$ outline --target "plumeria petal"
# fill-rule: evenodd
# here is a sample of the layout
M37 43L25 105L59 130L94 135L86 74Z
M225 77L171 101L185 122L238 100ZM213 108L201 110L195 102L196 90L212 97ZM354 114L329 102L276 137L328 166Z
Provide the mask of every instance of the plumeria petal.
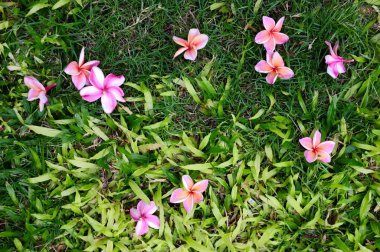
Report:
M88 84L88 81L85 74L82 72L78 75L74 75L71 77L74 84L77 89L80 90L87 84Z
M321 151L326 153L329 154L332 152L335 146L335 142L333 141L326 141L321 143L317 146L317 147L318 152Z
M294 77L294 73L290 68L286 67L278 67L277 69L277 73L280 78L283 79L289 79L293 77Z
M278 21L275 26L272 30L272 32L280 32L282 28L285 18L286 17L281 17Z
M336 79L338 77L339 73L335 67L335 65L334 64L330 64L329 66L328 64L327 72L332 78Z
M172 203L180 203L186 200L189 196L189 192L180 188L175 190L174 190L171 196L170 201Z
M192 46L196 46L194 47L198 50L204 48L208 42L209 38L207 35L203 34L198 34L200 35L195 36L191 43Z
M147 215L144 220L147 222L148 226L154 229L159 229L160 227L160 221L158 217L153 215Z
M258 44L263 44L267 42L271 39L271 35L267 30L263 30L256 34L255 38L255 42Z
M28 97L27 99L28 101L32 101L35 100L39 98L39 95L41 91L33 89L30 89L28 93Z
M196 191L192 193L193 197L193 199L194 203L198 203L202 201L203 200L203 196L202 193L198 192L197 193Z
M276 72L277 71L273 71L269 73L268 74L266 78L267 83L272 84L274 84L278 76Z
M137 209L140 213L142 215L145 211L145 207L148 205L142 200L140 200L137 205Z
M336 57L334 57L330 55L326 55L325 58L325 63L327 64L331 64L336 62L340 60Z
M78 75L80 73L80 69L78 63L74 61L72 61L72 62L68 64L64 70L65 73L69 75Z
M337 41L334 46L332 51L337 55L338 55L337 51L339 47L339 41Z
M197 55L197 50L193 48L194 49L190 49L186 50L185 55L184 53L184 58L190 60L194 61L196 59Z
M326 45L328 45L330 53L333 57L336 56L337 56L337 55L333 49L330 42L329 41L325 41Z
M275 26L276 24L274 20L274 19L271 18L266 16L263 16L263 24L265 28L267 31L271 31Z
M272 35L268 41L264 43L264 47L265 47L267 51L272 52L274 51L276 45L276 41Z
M188 46L188 42L184 39L174 36L173 37L173 41L177 44L187 48Z
M103 89L104 87L104 80L105 78L103 73L101 69L97 67L93 67L91 70L89 78L90 83L100 89Z
M99 99L102 95L102 90L101 90L94 86L90 86L86 87L85 86L82 90L81 88L80 94L82 98L83 99L89 102L93 102Z
M174 58L178 57L177 56L181 54L188 49L187 47L183 47L179 49L178 49L173 57Z
M271 67L265 60L262 60L255 65L255 69L257 72L264 73L268 73L273 71L272 65Z
M137 236L141 236L145 234L149 231L149 227L146 221L142 219L138 221L136 227L136 234Z
M155 202L151 201L150 204L146 204L144 201L145 206L144 207L143 212L140 213L144 215L148 214L146 215L151 215L157 210L157 206L156 206Z
M194 203L193 200L193 196L191 195L188 197L187 198L184 202L183 200L183 203L184 207L187 213L190 213L192 211Z
M190 28L188 35L188 43L190 44L195 37L200 34L200 31L197 29L193 29L195 28L191 29Z
M130 210L130 214L133 220L134 219L136 221L138 221L140 219L141 215L139 211L135 208L131 208Z
M193 185L192 190L193 191L200 192L200 193L204 192L207 188L208 184L208 180L206 179L207 180L203 180L198 182Z
M278 32L273 32L272 35L275 41L275 44L285 44L289 39L289 38L286 34Z
M123 75L119 76L117 76L111 73L112 74L107 75L104 81L104 87L107 88L114 87L118 87L122 85L125 81L125 77Z
M123 102L125 102L125 99L123 98L124 94L123 90L119 87L110 87L112 88L108 88L107 91L109 93L118 101Z
M331 158L330 154L322 151L319 151L318 154L317 159L325 163L329 163L331 162Z
M317 158L317 156L315 152L311 150L306 150L304 153L304 155L306 159L306 161L310 163L314 162Z
M300 144L306 149L308 150L312 150L313 149L313 145L312 140L310 137L304 137L306 138L299 139Z
M25 75L24 80L25 85L32 89L41 91L45 91L45 88L35 77L31 76L26 76Z
M80 55L78 63L80 67L83 65L84 61L84 52L85 48L83 46L80 53Z
M319 130L318 130L314 133L313 140L313 147L315 148L320 144L321 140L321 134Z
M335 63L335 66L334 66L337 72L340 73L345 73L346 71L346 69L343 62L339 62Z
M117 105L117 103L116 98L110 93L106 92L102 94L101 101L102 107L103 109L106 114L109 114L113 112Z
M281 56L278 52L274 52L273 56L272 57L272 65L275 67L282 67L284 66L284 62L282 57Z
M39 95L40 102L39 103L40 111L42 112L44 108L44 105L48 103L48 99L45 93L46 92L41 92Z
M91 61L87 62L81 66L81 69L89 70L89 71L93 68L91 67L95 67L99 65L100 63L100 61L96 60Z
M194 184L193 181L189 175L183 175L182 178L182 182L184 186L187 191L191 191L192 188Z

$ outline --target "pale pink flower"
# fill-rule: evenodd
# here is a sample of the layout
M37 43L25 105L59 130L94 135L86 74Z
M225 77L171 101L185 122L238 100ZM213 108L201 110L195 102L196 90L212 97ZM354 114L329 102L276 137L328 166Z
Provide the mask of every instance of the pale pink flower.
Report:
M321 133L317 130L314 135L313 138L307 137L303 138L299 140L300 144L307 150L304 153L307 162L311 163L317 160L317 159L323 162L328 163L332 160L330 155L332 152L335 146L335 142L331 141L329 141L321 142Z
M135 231L137 236L140 236L145 234L149 231L149 227L153 228L154 229L159 229L160 227L160 221L158 217L152 214L157 210L157 207L153 201L150 202L150 204L146 204L142 199L137 205L137 208L131 208L130 210L130 214L133 220L137 221L136 229Z
M330 55L325 56L326 64L328 65L327 72L330 76L336 79L340 73L345 73L346 71L344 64L345 63L352 62L355 60L346 60L339 56L337 52L339 45L338 41L334 46L334 48L332 48L331 43L327 41L324 42L328 45L330 51Z
M194 184L190 176L186 175L185 175L183 176L182 177L182 181L185 188L186 189L181 189L181 188L174 190L171 196L170 201L172 203L179 203L183 202L184 207L187 213L191 212L195 203L198 203L203 200L203 197L202 193L207 189L208 184L208 180L203 180L198 182Z
M266 81L270 84L274 84L277 78L278 77L282 79L289 79L293 77L294 75L293 71L289 68L284 66L284 62L281 56L278 52L274 52L267 51L266 61L262 60L256 64L255 69L258 72L263 73L267 73Z
M196 59L197 55L197 50L199 50L205 47L209 39L207 35L203 34L202 35L198 29L190 29L189 33L188 34L188 39L187 41L184 39L174 36L173 37L174 42L182 46L175 54L173 58L177 57L179 55L184 52L184 58L190 60L194 61Z
M97 60L86 62L88 63L84 63L85 58L84 54L84 50L85 48L83 47L80 54L79 61L79 62L72 61L64 70L65 73L72 76L72 80L75 86L78 90L82 89L85 85L89 84L89 75L92 68L98 66L101 62Z
M81 97L85 100L89 102L93 102L101 98L101 101L104 112L108 114L112 113L116 106L118 101L125 102L123 90L119 87L123 84L125 80L124 76L117 76L111 73L105 77L101 69L97 67L93 67L91 71L89 76L89 80L92 86L88 86L83 88L80 92Z
M39 110L43 112L44 107L48 102L48 97L47 99L46 93L52 88L56 86L56 84L54 84L50 85L45 88L35 77L30 76L26 76L25 75L24 80L25 85L29 87L30 89L28 93L28 101L32 101L37 99L41 100L39 102Z
M285 34L280 32L283 25L283 24L285 17L280 18L276 25L275 20L269 17L265 16L263 18L263 24L265 28L265 30L258 33L255 38L255 42L259 44L263 44L267 51L274 51L276 44L282 44L286 43L289 39L289 37Z

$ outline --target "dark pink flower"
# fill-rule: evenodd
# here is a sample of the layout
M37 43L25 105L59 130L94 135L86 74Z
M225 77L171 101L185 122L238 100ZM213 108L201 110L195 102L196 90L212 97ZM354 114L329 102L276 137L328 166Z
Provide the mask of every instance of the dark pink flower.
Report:
M140 236L145 234L149 231L149 227L153 228L154 229L159 229L160 225L160 221L158 217L152 214L157 210L157 207L153 201L150 202L150 204L146 204L145 202L141 200L137 205L137 208L131 208L130 210L130 214L133 220L137 221L136 229L135 231L137 236Z
M339 46L338 41L334 46L334 48L332 48L331 43L327 41L324 42L328 45L330 51L330 55L325 56L326 64L328 65L327 72L330 76L336 79L340 73L345 73L346 71L344 64L345 63L353 62L355 60L346 60L339 56L338 55L337 51Z
M72 61L64 70L65 73L72 76L72 80L75 86L78 90L82 89L86 84L89 84L89 75L92 68L98 66L101 62L97 60L86 62L88 63L84 63L84 47L83 47L80 54L79 61L79 62Z
M39 105L40 111L43 111L44 107L48 102L48 97L47 99L46 93L52 88L56 86L56 84L53 84L45 88L35 77L31 76L26 76L25 75L24 80L25 85L29 87L30 89L28 93L28 101L32 101L38 99L40 100Z

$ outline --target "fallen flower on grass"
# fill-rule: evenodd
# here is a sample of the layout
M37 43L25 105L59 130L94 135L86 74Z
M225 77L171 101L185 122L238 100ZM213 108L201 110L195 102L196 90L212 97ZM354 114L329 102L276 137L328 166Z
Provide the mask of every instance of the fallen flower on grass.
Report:
M202 35L198 29L190 29L189 33L188 34L188 39L187 41L184 39L174 36L173 37L174 42L182 46L175 54L173 58L175 58L179 55L184 52L184 58L190 60L194 61L196 59L197 55L197 50L199 50L205 47L209 39L207 35L203 34Z
M124 83L125 79L124 76L117 76L111 73L105 77L101 69L97 67L93 67L91 71L89 76L89 80L92 86L88 86L83 88L80 92L81 97L85 100L89 102L93 102L101 98L101 101L104 112L108 114L112 113L117 105L117 101L125 102L124 97L123 99L124 94L123 90L119 87Z
M331 141L329 141L321 142L321 133L317 130L314 135L313 138L307 137L303 138L299 140L300 144L307 150L304 153L307 162L311 163L317 160L317 159L323 162L328 163L332 160L330 155L332 152L335 146L335 142Z
M289 37L285 34L280 32L282 28L285 17L280 18L278 22L276 24L274 20L275 19L265 16L263 18L263 24L265 28L265 30L259 32L255 37L255 42L259 44L263 44L267 51L274 51L276 44L282 44L286 43L289 39Z
M86 84L89 84L89 75L92 68L98 66L101 62L97 60L86 62L88 63L84 63L84 47L83 47L80 54L79 61L80 62L73 61L70 63L68 65L64 70L65 73L72 76L72 80L75 86L78 90L82 89Z
M43 112L44 107L48 102L48 97L47 99L46 93L52 88L56 86L56 84L54 84L50 85L45 88L35 77L31 76L26 76L25 75L24 80L25 85L29 87L30 89L28 93L28 101L32 101L37 99L41 100L39 102L39 110Z
M289 79L293 77L294 76L294 72L289 68L284 66L284 62L281 56L278 52L271 52L267 51L266 61L262 60L256 64L255 69L258 72L263 73L267 73L266 81L270 84L274 84L278 76L282 79Z
M346 60L339 56L337 52L339 45L338 41L335 45L333 49L332 46L330 42L329 41L325 41L325 42L328 46L330 51L330 55L325 56L325 60L327 65L328 65L327 72L332 78L336 79L340 73L345 73L346 71L344 64L345 63L354 62L354 60Z
M174 190L171 196L170 201L172 203L179 203L183 202L184 207L187 213L191 212L195 203L198 203L203 200L203 196L202 194L207 188L208 184L208 180L202 180L194 184L193 181L190 176L186 175L182 176L182 181L185 188L185 190L181 188Z
M145 234L149 231L149 227L153 228L154 229L159 229L160 225L160 221L158 217L152 214L157 210L157 207L153 201L150 202L150 204L146 204L145 202L141 200L137 205L137 208L131 208L130 210L130 214L133 220L137 221L136 229L135 232L137 236L140 236Z

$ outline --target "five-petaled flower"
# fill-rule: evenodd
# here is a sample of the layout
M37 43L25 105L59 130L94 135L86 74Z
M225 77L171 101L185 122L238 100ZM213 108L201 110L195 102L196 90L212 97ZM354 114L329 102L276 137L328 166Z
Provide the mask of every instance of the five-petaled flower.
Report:
M184 58L190 60L194 61L196 59L197 55L197 50L201 49L205 47L208 41L208 36L204 34L201 34L199 30L197 29L190 29L189 33L188 34L188 39L187 41L184 39L174 36L173 37L174 42L182 46L175 54L173 58L177 57L179 55L184 52Z
M125 79L124 76L117 76L113 74L110 74L105 77L101 69L97 67L93 67L91 71L89 76L89 80L92 86L88 86L83 88L80 92L83 99L89 102L93 102L101 98L101 101L104 112L108 114L112 113L116 106L118 101L125 102L124 97L123 99L124 94L123 90L119 87L124 83Z
M190 176L186 175L182 176L182 181L185 188L185 190L181 189L181 188L174 190L171 196L170 201L172 203L179 203L183 202L184 207L187 213L191 212L194 204L199 202L203 200L203 196L202 194L207 188L208 184L208 180L203 180L198 182L194 184L193 181Z
M150 202L150 204L146 204L145 202L141 200L137 205L137 208L131 208L130 210L130 214L133 220L137 221L136 229L135 231L137 236L140 236L145 234L149 231L149 227L153 228L154 229L159 229L160 225L160 221L158 217L152 214L157 210L157 207L153 201Z
M293 77L294 75L293 71L289 68L284 66L284 62L281 56L278 52L271 52L267 51L266 60L262 60L256 64L255 69L258 72L263 73L267 73L266 81L270 84L274 84L278 76L282 79L289 79Z
M345 73L346 71L344 64L345 62L347 63L355 61L353 60L346 60L339 56L337 52L339 45L338 41L334 46L334 48L332 48L331 43L327 41L324 42L328 45L330 51L330 55L325 56L325 60L327 65L328 65L327 72L332 78L336 79L340 73Z
M303 138L299 140L300 144L307 150L304 153L305 159L306 157L307 162L311 163L317 160L317 159L323 162L328 163L332 160L330 155L332 152L335 146L335 142L333 141L329 141L321 142L321 133L317 130L314 135L313 138L307 137Z
M265 30L258 33L255 37L255 42L259 44L263 44L267 51L274 51L276 44L282 44L286 43L289 39L289 37L285 34L280 32L283 25L283 24L285 17L280 18L280 19L276 24L274 20L275 19L269 18L271 17L264 16L263 19L263 24L265 28Z
M84 47L83 47L80 54L79 61L79 62L72 61L64 70L65 73L72 76L72 80L75 86L78 90L80 90L87 84L89 84L89 75L92 68L98 66L101 62L97 60L86 62L88 63L84 63Z
M46 93L52 88L56 86L56 84L54 84L50 85L45 88L35 77L31 76L26 76L25 75L24 80L25 85L29 87L30 89L28 93L28 101L32 101L37 99L41 100L39 102L39 110L43 112L44 107L48 102L48 97L47 99Z

